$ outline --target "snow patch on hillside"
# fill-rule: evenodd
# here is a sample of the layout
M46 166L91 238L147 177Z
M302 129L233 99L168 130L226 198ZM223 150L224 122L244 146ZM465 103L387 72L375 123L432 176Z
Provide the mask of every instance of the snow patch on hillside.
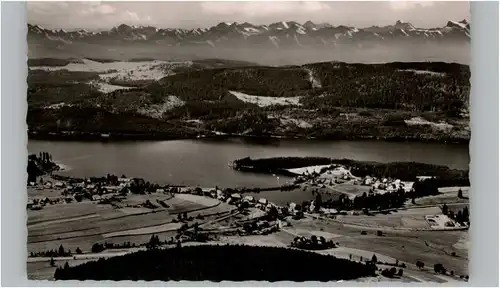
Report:
M70 104L67 104L63 102L59 102L61 103L53 104L49 105L44 107L44 109L52 109L56 110L61 108L64 107L71 107L74 105Z
M277 48L279 48L279 39L275 36L269 36L269 38L274 46Z
M103 73L99 76L104 80L114 79L125 80L157 80L172 74L171 70L178 67L190 66L192 62L171 62L155 60L151 61L125 62L121 61L106 63L102 63L86 59L82 59L82 63L70 63L65 66L51 67L47 66L31 67L29 68L48 71L63 70L85 72L94 72Z
M243 102L255 104L261 107L265 107L275 105L286 105L301 106L300 102L301 96L291 97L277 97L261 96L249 95L244 93L233 91L228 91L233 95Z
M118 90L127 90L132 88L130 87L123 86L108 84L110 83L91 81L89 84L96 86L99 91L105 93L109 93Z
M282 125L289 125L296 126L302 128L309 128L313 127L313 125L306 121L298 119L286 117L281 117L279 120Z
M412 72L416 74L427 74L433 76L439 77L443 77L447 74L445 73L435 72L426 70L422 70L408 69L400 69L396 71L405 72Z
M148 106L139 108L137 112L140 114L148 116L154 118L160 119L162 118L164 113L174 108L184 106L185 102L175 96L167 96L164 101L163 103L159 104L150 105Z
M407 125L429 125L435 128L442 130L449 130L453 128L453 125L447 123L443 121L444 122L435 123L437 122L431 122L424 119L420 117L415 117L408 120L404 120Z

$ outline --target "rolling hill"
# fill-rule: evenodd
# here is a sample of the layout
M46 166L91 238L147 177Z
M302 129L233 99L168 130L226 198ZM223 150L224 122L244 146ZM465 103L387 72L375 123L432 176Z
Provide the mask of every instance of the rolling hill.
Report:
M56 68L31 70L28 79L28 125L31 132L42 134L75 131L82 133L140 134L148 137L171 138L221 134L267 137L271 136L332 139L347 138L369 138L453 141L467 141L470 137L468 107L470 69L466 65L437 62L369 64L357 64L337 62L326 62L301 65L276 67L237 63L233 66L229 60L225 66L207 64L219 61L205 61L205 66L195 61L173 68L158 68L164 77L143 82L124 79L121 88L110 92L103 92L97 88L95 81L109 81L108 71L70 71L64 66ZM108 62L116 66L121 62ZM122 75L130 75L125 69Z

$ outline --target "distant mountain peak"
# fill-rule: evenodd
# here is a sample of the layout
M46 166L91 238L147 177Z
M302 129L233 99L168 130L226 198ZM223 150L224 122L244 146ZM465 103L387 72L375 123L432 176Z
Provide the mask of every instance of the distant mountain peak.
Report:
M393 26L397 29L409 30L413 30L416 28L409 22L402 22L401 20L397 20L396 24Z
M219 28L225 28L231 26L231 23L227 22L221 22L214 27Z
M452 28L456 28L466 30L468 30L469 25L471 25L465 20L463 20L458 22L454 21L449 21L447 22L446 27Z
M464 42L469 41L469 22L465 19L458 22L449 20L444 27L431 29L415 28L411 23L397 20L395 24L381 27L377 26L362 28L357 28L345 25L333 26L327 23L315 23L310 20L302 24L295 21L281 21L265 25L255 25L251 23L221 22L214 26L206 28L186 29L175 29L169 28L161 29L151 26L140 26L121 24L106 31L96 32L91 32L84 30L67 31L60 29L49 30L37 25L28 24L28 41L35 41L43 45L53 43L57 41L65 43L85 42L92 43L108 43L121 44L135 42L149 42L153 45L185 46L198 45L208 45L212 47L246 48L251 47L257 48L282 49L288 47L334 47L342 44L362 46L367 45L400 45L398 41L407 41L411 38L411 43L435 41L460 41Z

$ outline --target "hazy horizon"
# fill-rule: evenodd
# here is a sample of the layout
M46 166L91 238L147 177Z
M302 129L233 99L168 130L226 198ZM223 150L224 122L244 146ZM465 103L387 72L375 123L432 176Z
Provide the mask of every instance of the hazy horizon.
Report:
M121 2L88 1L84 2L27 2L28 23L40 25L49 29L73 29L105 30L121 24L135 25L154 26L161 28L177 28L190 29L213 26L221 22L236 22L240 23L249 22L256 25L269 24L282 21L295 21L301 23L308 21L316 23L328 23L334 25L346 25L360 28L372 26L382 26L394 24L398 20L405 22L409 22L418 27L425 28L442 27L450 20L459 21L463 19L470 20L470 11L469 2L460 1L456 2L446 1L406 1L360 2L286 1L264 2L260 1L248 2Z

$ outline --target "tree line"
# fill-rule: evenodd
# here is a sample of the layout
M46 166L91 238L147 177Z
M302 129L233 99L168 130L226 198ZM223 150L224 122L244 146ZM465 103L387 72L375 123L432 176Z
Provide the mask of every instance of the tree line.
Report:
M61 244L58 249L54 249L40 252L30 252L30 257L69 257L73 255L72 251L70 249L66 250L62 244ZM75 251L76 254L82 254L82 250L78 247Z
M402 181L415 181L417 176L431 176L435 177L434 181L438 187L455 186L470 186L468 174L468 170L461 170L451 169L447 166L430 164L415 162L396 162L384 163L346 159L333 159L322 157L274 157L270 158L252 159L248 157L233 161L236 169L241 169L247 171L266 173L284 173L290 175L283 170L288 169L320 165L341 165L349 168L351 172L354 176L361 177L372 176L370 177L399 179ZM321 170L321 174L330 168L326 167Z
M59 166L52 161L52 155L47 152L39 152L38 156L37 154L30 154L28 157L27 172L28 176L27 180L28 184L31 182L36 183L37 177L49 172L59 169Z
M463 225L465 224L470 225L469 212L469 210L468 206L465 206L461 209L455 212L448 207L445 202L441 207L442 213L450 218Z

